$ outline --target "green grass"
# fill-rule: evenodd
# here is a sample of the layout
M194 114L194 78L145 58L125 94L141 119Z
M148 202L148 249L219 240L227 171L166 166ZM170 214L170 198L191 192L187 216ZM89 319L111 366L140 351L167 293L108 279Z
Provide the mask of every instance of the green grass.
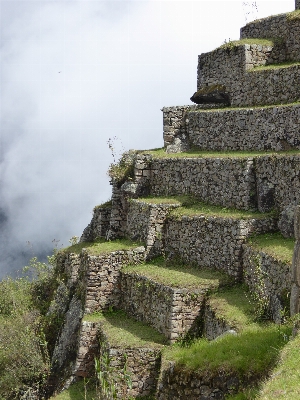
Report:
M253 45L270 46L274 46L274 41L270 39L253 38L246 38L240 40L230 41L223 44L218 48L223 49L232 49L239 46L248 44L249 45Z
M237 158L245 158L245 159L264 156L277 155L289 155L300 154L300 150L280 151L231 151L215 151L201 150L194 148L188 151L180 153L166 153L165 148L156 149L147 151L140 151L140 153L150 154L155 158L161 159L174 158ZM201 110L201 112L211 112L211 110ZM300 103L296 103L294 104L300 105ZM274 105L269 107L276 107ZM232 108L227 110L233 110ZM259 108L264 108L262 107L256 107Z
M265 327L252 326L242 332L236 336L230 335L226 335L218 340L209 342L205 339L201 339L193 343L188 347L173 346L164 350L164 356L166 360L172 360L176 362L177 367L189 370L196 371L204 377L212 377L221 373L228 374L235 373L243 380L244 384L251 380L264 377L277 361L280 351L286 343L287 338L291 333L291 328L286 326L278 326L273 324Z
M242 388L242 390L240 393L233 395L226 396L226 400L253 400L257 399L258 389L256 388Z
M292 263L292 259L293 255L295 240L291 238L284 238L281 233L277 232L278 233L270 233L254 236L256 237L251 238L250 242L253 247L258 250L269 254L276 259L283 262L288 263Z
M300 62L290 61L292 62L288 62L273 64L257 66L252 69L248 70L247 72L251 73L256 71L265 70L271 70L278 69L287 68L300 65Z
M99 255L111 252L124 250L128 250L133 249L142 245L141 242L133 242L129 240L125 239L118 239L111 241L106 240L103 238L95 240L94 242L81 242L77 244L70 246L67 248L60 250L60 252L70 253L74 253L79 254L84 247L90 255Z
M291 400L298 400L300 397L300 371L299 358L300 338L299 334L296 338L288 343L281 353L280 360L277 366L273 371L271 376L264 384L257 400L269 400L273 399L284 400L288 399Z
M50 400L94 400L99 399L99 396L97 397L95 386L94 382L90 384L88 383L85 384L84 380L81 380L71 385L68 389L63 391L59 394L50 398Z
M240 210L232 208L228 208L220 206L213 205L208 203L202 202L198 200L192 196L179 195L170 197L167 199L173 199L182 205L180 207L176 208L171 211L169 215L175 217L204 215L206 217L218 217L222 218L243 219L258 219L270 217L274 216L274 213L261 213L257 211L250 211ZM145 197L142 201L148 201Z
M94 211L99 208L111 208L112 204L112 201L110 200L107 201L101 204L94 207Z
M133 201L143 202L149 204L160 204L177 205L181 205L182 203L179 198L175 197L146 197L142 198L139 198L136 200Z
M251 325L257 325L254 321L253 310L253 306L249 300L249 298L246 293L248 289L243 285L238 285L233 287L224 289L212 294L208 301L211 308L215 310L217 318L221 318L228 322L231 326L235 327L237 331L241 331L247 327Z
M295 10L295 11L288 13L287 14L287 20L291 22L296 20L300 20L300 10Z
M111 346L122 347L126 348L131 347L141 347L160 348L166 343L166 339L163 335L159 333L153 328L146 325L127 316L123 311L117 310L103 313L96 313L84 316L84 321L97 322L101 323L102 328L107 336Z
M8 278L0 281L0 386L0 399L8 399L19 398L19 390L28 388L28 386L37 384L44 385L43 377L49 370L49 360L41 325L41 318L38 311L34 309L31 290L32 285L30 281L24 278L15 279Z
M233 281L227 275L215 270L202 268L197 268L188 264L176 263L167 266L163 258L158 258L150 262L138 265L134 265L123 267L122 271L125 273L134 273L141 276L144 276L156 282L167 286L174 287L195 289L199 288L204 289L211 289L230 284Z

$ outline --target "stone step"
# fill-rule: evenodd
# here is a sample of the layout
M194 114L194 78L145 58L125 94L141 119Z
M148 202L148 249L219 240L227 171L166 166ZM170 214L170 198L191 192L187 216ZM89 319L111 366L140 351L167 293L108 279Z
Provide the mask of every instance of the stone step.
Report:
M300 102L296 103L283 105L257 106L249 108L229 108L207 109L197 106L167 107L163 108L164 145L168 153L183 151L191 146L196 146L200 149L204 150L225 151L235 151L239 150L250 151L263 151L268 150L279 151L300 148L300 137L298 128L298 124L300 112Z
M284 38L284 55L286 60L294 60L298 61L300 58L300 28L299 13L297 12L293 12L275 15L253 21L242 27L240 33L241 39L258 38Z
M136 319L147 323L166 336L170 343L172 343L179 339L183 339L187 335L193 335L198 336L201 331L201 316L203 312L205 300L208 293L232 282L228 276L217 271L205 269L198 269L187 265L174 264L171 266L166 266L163 259L158 259L143 265L135 265L124 267L121 272L120 286L121 296L119 307Z
M147 183L151 196L168 196L185 194L193 195L200 200L225 207L249 210L257 209L262 212L266 212L275 209L281 212L285 207L300 202L300 152L293 152L277 153L229 153L215 153L191 152L191 155L183 153L183 156L171 154L167 156L160 155L156 157L156 152L152 153L153 157L149 165L142 165L148 170L149 178ZM142 167L139 173L144 172Z
M268 214L227 209L198 202L189 196L175 196L171 198L158 197L138 199L132 199L129 203L127 218L127 235L134 240L139 239L146 243L147 258L164 253L169 258L178 257L186 262L192 262L202 267L219 269L238 280L242 278L242 245L250 235L278 230L277 219Z
M300 135L298 127L298 123L300 114L300 103L291 105L245 108L210 110L203 110L191 111L186 114L184 122L186 126L186 137L190 144L198 147L204 150L220 150L227 151L238 150L263 151L267 150L280 151L292 149L300 149Z
M144 262L145 258L145 248L138 243L125 239L119 239L112 241L107 241L104 239L99 239L93 242L82 242L60 251L56 255L57 268L63 275L68 277L69 281L78 286L77 291L85 307L85 313L92 313L110 308L118 305L120 292L119 293L118 282L120 274L120 270L124 265ZM63 287L65 282L62 282Z
M277 40L255 38L255 34L250 38L244 37L240 40L227 43L212 51L199 55L198 60L197 90L201 93L206 92L217 85L222 88L222 93L226 93L226 98L232 106L245 106L292 103L299 100L299 72L300 68L299 59L299 44L298 33L300 29L299 18L295 24L285 24L288 29L281 38L276 35ZM288 35L292 41L297 40L288 49L285 42ZM297 31L294 30L297 25Z
M121 311L116 310L103 313L96 313L85 316L82 322L79 340L79 348L73 374L76 378L90 376L95 376L95 359L99 360L99 366L105 381L101 384L111 384L111 390L108 394L112 399L114 389L116 390L117 398L122 399L148 395L155 392L160 369L161 359L161 351L166 341L165 337L157 332L152 328L134 320Z
M177 210L170 216L166 222L164 234L164 247L165 254L169 259L178 258L185 262L193 263L198 266L211 268L219 270L227 274L232 277L237 281L242 281L243 269L242 259L243 253L243 245L251 235L267 232L271 232L277 230L277 219L268 215L260 214L251 214L243 216L229 215L211 215L195 211L189 212L183 208Z

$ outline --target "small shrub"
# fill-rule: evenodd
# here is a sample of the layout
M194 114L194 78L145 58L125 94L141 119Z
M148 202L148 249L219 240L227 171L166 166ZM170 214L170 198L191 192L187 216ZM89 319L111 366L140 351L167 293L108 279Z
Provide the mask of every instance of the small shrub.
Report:
M133 178L134 168L134 159L135 153L131 152L127 152L122 155L122 156L118 162L114 163L111 164L108 171L108 174L111 179L113 183L115 183L119 186L121 186L127 179L131 179Z
M20 399L20 393L24 393L30 390L36 392L40 392L45 382L49 367L49 361L47 349L43 332L41 328L39 311L35 310L31 298L31 283L25 279L18 279L16 280L8 279L0 282L0 372L0 399Z

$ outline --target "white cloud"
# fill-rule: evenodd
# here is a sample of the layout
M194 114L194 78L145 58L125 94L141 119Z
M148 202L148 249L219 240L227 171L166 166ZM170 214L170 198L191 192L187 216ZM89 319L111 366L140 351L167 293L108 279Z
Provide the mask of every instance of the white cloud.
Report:
M2 0L0 4L1 48L1 189L1 206L7 212L6 238L2 240L2 254L6 261L0 265L2 273L15 269L14 265L7 265L7 257L28 241L35 243L35 249L51 246L51 239L60 239L67 246L69 237L80 234L91 218L92 207L109 198L110 190L106 171L112 159L107 143L108 139L116 136L117 153L123 148L150 148L162 146L162 115L160 109L164 106L187 104L196 87L197 55L221 45L227 38L238 39L240 26L245 23L241 1L96 1L89 0L83 1L10 1ZM293 1L258 2L258 9L265 13L293 10Z

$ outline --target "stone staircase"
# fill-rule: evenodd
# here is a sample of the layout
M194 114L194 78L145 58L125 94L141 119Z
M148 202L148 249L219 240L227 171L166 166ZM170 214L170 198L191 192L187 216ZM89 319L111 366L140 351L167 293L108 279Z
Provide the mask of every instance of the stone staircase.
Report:
M194 373L184 377L182 372L171 365L161 367L161 350L163 345L205 336L210 341L227 332L238 334L242 327L219 310L227 290L246 284L251 295L265 299L265 306L273 320L279 324L293 283L290 260L280 261L273 256L255 249L248 240L255 235L277 232L283 225L282 233L293 231L293 212L300 199L300 64L300 12L272 17L248 24L241 31L242 42L228 44L212 52L199 56L198 75L198 89L213 85L224 85L231 101L231 107L209 104L190 106L167 107L163 109L164 138L164 151L132 152L124 155L118 167L125 172L117 176L111 171L113 190L111 203L95 207L92 221L82 234L81 245L102 238L112 240L126 238L132 241L132 249L116 251L95 256L84 248L79 255L64 255L60 261L61 268L80 290L84 313L78 333L78 345L71 376L78 378L93 375L94 359L106 355L117 373L115 383L120 389L119 398L144 396L156 393L156 399L212 399L235 393L242 384L235 376L219 377L206 381ZM123 341L121 328L132 333L144 342L129 346ZM137 332L146 325L159 334L155 343ZM130 373L131 386L123 380L127 368ZM260 40L268 38L269 43L262 45ZM271 65L275 63L293 62L293 64ZM131 328L140 323L139 328Z

